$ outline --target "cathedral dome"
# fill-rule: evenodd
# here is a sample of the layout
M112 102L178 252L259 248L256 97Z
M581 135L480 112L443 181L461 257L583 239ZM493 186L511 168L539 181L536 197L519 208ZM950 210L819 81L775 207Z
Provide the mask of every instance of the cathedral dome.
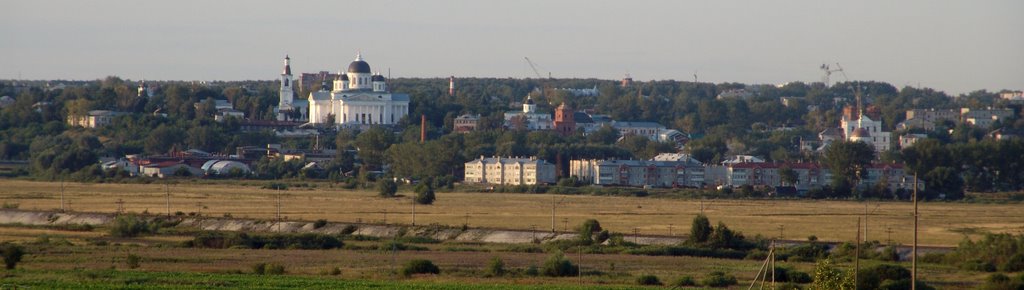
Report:
M367 62L364 61L360 59L360 60L353 61L349 66L348 68L348 72L351 73L370 73L371 71L370 67Z
M349 80L348 76L345 74L339 74L338 79L338 80L347 81Z
M372 81L375 82L381 82L385 81L385 78L381 75L373 75L372 77Z

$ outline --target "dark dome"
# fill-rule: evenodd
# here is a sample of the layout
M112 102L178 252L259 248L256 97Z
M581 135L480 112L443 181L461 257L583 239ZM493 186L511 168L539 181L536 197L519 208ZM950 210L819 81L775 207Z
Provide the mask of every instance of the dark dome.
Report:
M373 75L372 77L372 81L375 82L381 82L385 81L385 78L381 75Z
M534 104L534 100L533 102L532 98L529 98L526 100L526 104Z
M348 74L339 74L338 80L348 81L349 79L347 75Z
M348 68L348 72L351 73L371 73L371 71L370 67L367 62L360 60L356 60L351 63Z

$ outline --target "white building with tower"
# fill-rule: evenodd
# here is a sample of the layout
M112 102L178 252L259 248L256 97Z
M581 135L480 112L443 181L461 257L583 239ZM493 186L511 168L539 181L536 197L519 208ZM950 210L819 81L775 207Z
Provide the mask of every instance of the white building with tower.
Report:
M291 73L290 64L290 57L286 55L284 62L284 68L281 75L279 95L279 105L274 109L277 120L282 121L291 120L298 121L302 121L306 120L306 115L309 107L307 100L295 100L295 83Z
M553 122L551 114L547 113L541 113L537 111L537 106L529 95L523 105L523 111L509 111L504 114L505 123L504 127L511 129L534 131L537 130L549 130L553 129Z
M408 115L410 98L407 94L391 93L388 89L385 77L379 74L373 74L368 63L358 54L355 60L348 65L347 73L339 73L338 79L334 80L333 89L328 89L325 82L319 91L311 92L308 97L309 115L308 119L309 123L323 125L332 124L344 126L370 125L391 125L395 124Z

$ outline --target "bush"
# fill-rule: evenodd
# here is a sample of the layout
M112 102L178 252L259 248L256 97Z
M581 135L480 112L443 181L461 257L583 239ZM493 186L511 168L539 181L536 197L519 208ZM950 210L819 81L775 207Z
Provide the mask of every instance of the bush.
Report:
M0 243L0 254L3 258L6 269L14 269L17 263L21 261L22 258L26 253L22 247L18 245L8 242Z
M261 275L280 275L285 273L285 269L283 265L272 264L262 263L258 263L253 266L252 270L254 274Z
M138 255L133 254L129 254L126 259L126 263L128 267L128 268L133 269L139 268L141 259Z
M1005 272L1016 272L1024 270L1024 254L1020 253L1016 253L1007 260L1000 268Z
M556 277L574 276L578 274L576 266L572 264L569 260L565 258L563 253L559 251L551 255L544 263L542 269L543 274L547 276Z
M307 233L303 234L252 235L241 233L202 232L193 239L193 246L203 248L218 248L223 249L235 247L239 247L253 249L283 249L287 248L302 249L329 249L340 248L344 245L341 240L336 237L328 235Z
M640 285L662 285L662 283L657 276L653 275L642 275L636 279L637 284Z
M385 179L379 179L377 183L378 192L379 196L387 198L394 197L397 191L398 186L393 180Z
M702 282L703 285L710 287L725 287L738 284L737 279L733 275L729 275L723 272L719 271L715 271L708 274Z
M439 274L440 272L439 268L429 260L421 259L415 259L408 262L402 270L402 275L406 276L410 276L414 274Z
M314 229L318 229L323 227L327 225L327 221L324 219L319 219L313 223L313 225Z
M887 281L897 281L907 279L909 284L909 279L911 275L910 271L900 266L896 265L881 264L876 266L867 268L859 272L858 280L858 289L876 289L878 288Z
M696 286L696 282L692 276L684 276L672 282L671 286L676 287L681 287Z
M972 260L961 264L960 267L965 270L971 271L986 272L995 272L997 269L995 265L989 262L978 260Z
M135 237L144 234L154 233L158 231L159 227L159 223L153 223L151 224L145 220L133 215L123 215L117 217L111 227L110 232L111 235L117 237Z
M415 203L427 205L432 204L436 200L436 196L433 188L429 185L425 183L420 183L415 189Z
M528 275L529 276L537 276L540 274L539 271L538 267L534 265L531 265L525 270L524 274Z
M267 263L258 263L252 266L252 270L253 274L262 275L266 272Z
M708 219L704 214L700 214L693 219L689 238L691 242L696 243L703 243L707 241L711 234L713 230Z
M496 256L492 258L487 267L486 271L489 276L499 277L504 275L506 271L504 267L504 263L502 259Z

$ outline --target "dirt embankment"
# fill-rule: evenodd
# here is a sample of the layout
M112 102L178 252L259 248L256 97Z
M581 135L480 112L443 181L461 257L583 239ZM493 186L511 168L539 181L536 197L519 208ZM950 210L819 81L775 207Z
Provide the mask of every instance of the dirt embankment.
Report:
M177 226L197 227L205 230L268 233L308 233L337 234L346 233L383 238L394 237L398 235L424 237L444 241L450 240L454 241L513 244L572 239L578 237L575 233L539 231L475 228L464 229L455 227L433 225L421 226L344 223L329 223L317 228L316 223L305 221L284 221L280 222L261 220L230 218L196 217L184 216L172 218L181 219ZM31 211L8 209L2 209L0 213L0 224L18 224L39 226L73 224L86 224L98 226L112 222L115 218L115 214L74 212ZM642 236L629 236L625 238L638 244L657 245L668 245L682 242L682 237ZM153 220L158 216L147 216Z

